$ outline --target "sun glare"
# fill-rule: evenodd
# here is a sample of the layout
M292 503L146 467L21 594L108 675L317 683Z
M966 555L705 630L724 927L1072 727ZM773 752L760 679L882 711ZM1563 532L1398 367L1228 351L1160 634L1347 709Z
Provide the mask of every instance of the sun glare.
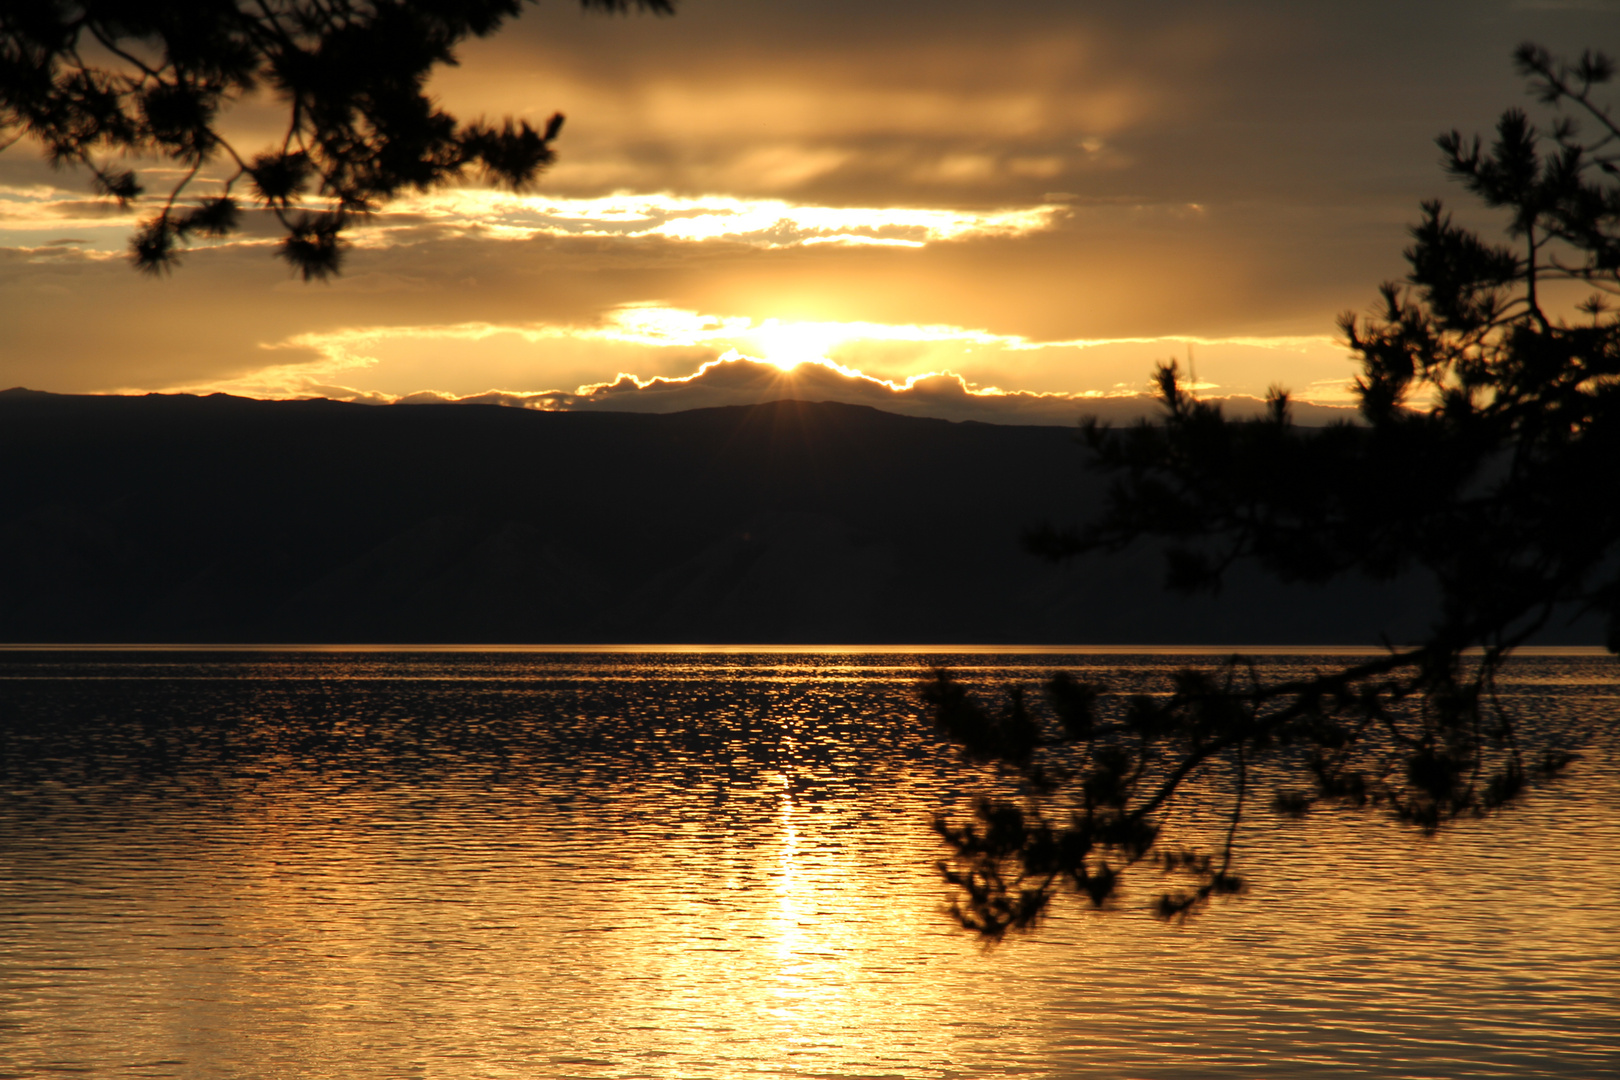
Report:
M1040 340L964 326L719 315L648 302L616 306L588 322L468 323L404 326L364 326L300 334L262 346L275 354L299 353L233 380L164 388L170 390L276 397L325 396L369 401L486 399L489 395L532 408L568 408L572 402L634 387L664 393L680 386L723 383L737 388L755 382L748 369L803 394L825 394L832 387L858 383L865 391L931 392L949 381L975 397L1057 398L1131 396L1148 390L1144 374L1158 361L1199 346L1200 391L1260 396L1281 359L1294 365L1296 401L1342 404L1349 378L1342 347L1329 338L1138 338L1103 340ZM459 373L455 383L434 385L433 366L447 351L458 357ZM606 381L589 368L605 361L619 373Z
M829 356L836 346L859 337L859 332L845 325L833 323L783 323L771 317L745 332L744 339L758 347L759 358L789 373L804 362L822 362L834 367Z

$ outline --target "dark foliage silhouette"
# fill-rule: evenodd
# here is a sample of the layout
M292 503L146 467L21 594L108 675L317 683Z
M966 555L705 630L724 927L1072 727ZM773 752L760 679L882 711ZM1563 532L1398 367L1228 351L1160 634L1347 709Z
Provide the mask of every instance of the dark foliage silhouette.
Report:
M922 692L936 725L972 758L1014 773L1024 785L1021 799L982 800L970 823L935 822L951 853L943 875L959 891L953 914L989 941L1035 924L1064 885L1099 907L1115 899L1125 870L1148 865L1181 879L1154 902L1160 917L1182 917L1214 897L1244 888L1233 862L1238 833L1264 779L1272 809L1296 817L1323 803L1386 807L1423 830L1499 807L1570 760L1566 746L1525 739L1524 725L1497 704L1493 680L1510 652L1558 618L1605 617L1609 650L1620 651L1620 499L1612 475L1620 456L1620 323L1609 307L1620 285L1620 126L1593 90L1613 78L1614 62L1592 52L1569 65L1528 44L1513 58L1535 96L1558 114L1545 133L1516 108L1503 114L1489 146L1451 131L1438 139L1446 171L1488 207L1506 213L1508 245L1495 245L1457 224L1438 201L1425 203L1408 251L1408 280L1384 285L1374 314L1342 316L1340 328L1360 361L1360 423L1308 430L1291 425L1287 392L1273 388L1268 418L1238 423L1187 391L1173 362L1157 371L1164 420L1117 431L1090 421L1082 431L1099 467L1114 477L1107 512L1078 531L1042 526L1027 537L1031 549L1052 559L1117 550L1150 538L1166 544L1168 587L1185 592L1217 591L1227 570L1246 559L1285 581L1324 581L1355 575L1384 580L1416 571L1435 582L1441 610L1421 643L1310 678L1268 683L1252 662L1235 656L1214 673L1186 671L1163 697L1125 695L1060 677L1047 687L1047 708L1038 711L1016 690L998 712L980 703L943 671ZM1177 799L1192 781L1230 789L1225 832L1199 850L1174 849L1164 826ZM1592 294L1559 316L1548 289L1573 286Z
M278 251L306 280L329 277L340 269L346 228L404 190L430 190L475 169L491 181L522 190L549 164L564 117L555 113L540 131L525 121L463 123L436 106L423 87L434 66L456 64L455 47L469 36L486 37L519 12L524 0L27 0L0 4L0 149L27 136L41 143L52 164L88 168L98 193L125 207L145 192L130 159L155 158L184 172L130 239L135 266L152 273L172 268L190 239L230 235L240 224L239 186L276 218L285 234ZM234 146L219 123L224 109L257 91L270 94L287 108L286 128L279 142L253 155ZM671 12L674 0L579 0L585 10ZM208 193L182 202L194 184Z

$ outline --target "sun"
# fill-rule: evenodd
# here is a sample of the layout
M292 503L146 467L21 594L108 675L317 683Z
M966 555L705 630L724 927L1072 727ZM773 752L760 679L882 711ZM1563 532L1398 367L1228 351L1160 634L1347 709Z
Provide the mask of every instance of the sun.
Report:
M848 329L833 323L785 322L769 317L748 330L744 336L758 349L760 359L775 366L784 372L791 372L801 364L809 362L831 365L830 353L852 335Z

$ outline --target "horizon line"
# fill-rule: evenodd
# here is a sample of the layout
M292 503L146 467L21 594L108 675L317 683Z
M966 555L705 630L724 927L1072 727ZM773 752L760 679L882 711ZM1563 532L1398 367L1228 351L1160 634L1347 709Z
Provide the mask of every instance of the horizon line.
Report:
M557 644L369 643L43 643L0 643L0 653L49 652L255 652L278 653L450 653L625 654L793 654L866 655L886 654L1093 655L1195 655L1199 656L1258 655L1382 655L1418 646L1340 645L1283 645L1015 644L777 644L585 643ZM1571 645L1563 646L1520 646L1511 654L1535 656L1608 656L1611 652L1601 645ZM1483 655L1482 646L1463 650L1463 655Z

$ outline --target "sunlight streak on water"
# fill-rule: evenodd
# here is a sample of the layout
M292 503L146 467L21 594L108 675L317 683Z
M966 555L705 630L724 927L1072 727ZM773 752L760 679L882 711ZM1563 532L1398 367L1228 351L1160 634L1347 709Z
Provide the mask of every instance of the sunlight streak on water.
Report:
M1495 821L1466 822L1431 840L1374 815L1325 813L1302 824L1261 819L1243 851L1255 890L1177 928L1144 917L1142 894L1100 918L1066 902L1040 933L985 954L943 917L928 812L966 804L980 784L918 721L911 689L924 666L944 661L982 687L1065 669L1113 672L1129 689L1150 690L1186 657L783 654L8 654L0 664L0 1075L371 1077L909 1077L1598 1076L1620 1067L1620 823L1613 717L1620 690L1613 659L1546 656L1516 663L1501 685L1524 713L1599 722L1607 732L1564 781ZM1307 668L1334 661L1293 656L1267 662Z

